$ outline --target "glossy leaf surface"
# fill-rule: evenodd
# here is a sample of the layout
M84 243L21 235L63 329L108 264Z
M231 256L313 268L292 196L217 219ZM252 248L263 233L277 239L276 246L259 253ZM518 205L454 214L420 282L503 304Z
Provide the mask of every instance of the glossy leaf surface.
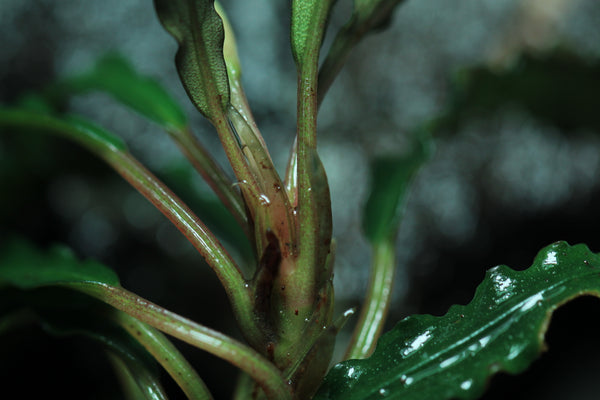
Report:
M181 80L188 94L200 112L204 114L208 119L213 120L226 108L229 101L229 85L223 51L224 35L223 24L214 7L214 0L154 0L157 14L164 28L176 39L180 46L176 56L176 63Z
M366 360L349 360L334 366L327 376L315 399L329 399L362 400L383 398L409 400L438 399L475 399L481 395L490 376L498 372L518 373L526 369L544 348L544 336L552 313L557 307L578 296L586 294L600 296L600 255L592 253L585 245L570 246L564 242L557 242L541 250L530 268L518 272L503 265L489 270L484 281L477 289L473 300L467 305L454 305L445 316L418 315L405 318L390 332L382 336L373 355Z
M60 83L51 88L59 96L67 96L73 93L83 93L93 91L104 91L119 101L169 130L183 130L187 125L187 119L182 109L172 97L156 80L139 74L125 58L112 53L100 59L92 70L87 73Z

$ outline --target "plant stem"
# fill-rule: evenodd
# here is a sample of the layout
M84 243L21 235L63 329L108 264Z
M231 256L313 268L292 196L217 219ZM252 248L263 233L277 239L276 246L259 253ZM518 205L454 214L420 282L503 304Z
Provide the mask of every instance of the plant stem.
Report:
M193 346L206 351L229 362L251 376L263 389L268 399L277 400L291 400L291 394L289 386L285 383L280 372L275 366L253 349L229 337L165 309L122 288L94 282L77 282L64 285L92 296L128 314L133 317Z
M391 298L392 289L396 267L396 258L393 238L374 244L372 267L370 279L367 294L356 326L344 359L360 359L368 357L374 350L378 339L382 332L389 309Z
M106 353L119 379L126 398L130 400L138 400L142 399L151 400L167 400L164 390L158 381L149 376L148 371L135 370L131 368L127 361L111 351L107 351Z
M361 10L355 9L350 21L344 26L340 30L337 34L323 63L319 72L319 82L318 105L322 103L324 97L347 60L351 51L358 42L368 33L384 24L387 19L391 18L391 14L395 7L405 0L373 0L369 6L363 5Z
M124 312L111 313L111 317L126 330L139 342L145 347L148 351L163 367L176 382L190 400L213 400L212 396L202 380L191 365L187 361L178 350L162 333Z
M237 179L244 198L251 214L252 221L254 221L256 211L259 206L260 202L259 198L262 192L262 189L247 160L240 146L239 140L230 125L225 111L220 110L216 118L211 121L217 130L218 135L234 173Z
M297 192L298 234L299 257L298 264L302 267L295 271L297 285L300 290L308 295L311 304L303 305L310 307L315 295L314 291L316 268L315 264L317 257L318 218L312 186L313 155L316 151L317 143L317 75L318 71L317 62L318 56L313 59L304 63L299 71L298 83L297 118L297 168L298 188ZM295 297L292 292L289 297Z
M186 205L159 180L127 152L126 146L117 138L86 122L78 119L65 120L52 116L24 110L0 108L0 126L32 129L44 132L53 132L79 143L108 163L167 217L186 237L199 252L217 275L223 285L230 300L235 315L241 325L250 334L260 337L261 333L253 316L253 299L251 291L237 265L218 240Z
M179 146L182 152L188 159L212 189L222 202L229 210L244 230L247 236L251 237L244 202L238 190L234 187L232 182L218 165L213 158L194 136L191 130L188 129L170 133Z

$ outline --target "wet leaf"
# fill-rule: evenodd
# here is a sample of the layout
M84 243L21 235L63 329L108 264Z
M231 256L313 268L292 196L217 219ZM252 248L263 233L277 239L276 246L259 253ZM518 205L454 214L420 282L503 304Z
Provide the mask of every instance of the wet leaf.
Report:
M576 297L587 294L600 297L600 255L593 253L584 245L571 246L564 242L557 242L541 250L530 268L519 272L502 265L491 269L483 282L477 289L473 300L467 305L454 305L445 316L418 315L406 318L397 324L395 328L381 337L373 355L369 359L345 361L334 366L327 376L315 399L320 400L329 399L362 400L383 398L409 400L436 399L475 399L483 393L487 382L493 374L502 371L514 374L524 371L544 349L544 337L552 312L559 306Z
M176 55L176 63L181 80L189 96L200 112L212 121L224 112L229 102L229 89L227 72L223 53L224 33L223 24L214 7L214 0L154 0L157 14L163 26L179 42L179 49Z
M428 137L422 136L415 139L410 150L404 155L389 157L383 157L375 160L372 166L372 176L371 191L364 210L363 219L363 227L366 237L373 243L381 242L395 235L400 221L406 195L410 183L423 164L429 159L432 145Z

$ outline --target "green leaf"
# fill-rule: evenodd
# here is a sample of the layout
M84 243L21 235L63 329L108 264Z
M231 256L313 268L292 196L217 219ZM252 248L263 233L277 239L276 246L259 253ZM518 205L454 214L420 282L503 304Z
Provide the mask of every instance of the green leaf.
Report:
M0 254L0 287L9 285L23 289L31 289L39 287L67 283L79 283L88 282L103 283L113 286L119 286L119 280L115 272L103 265L92 260L82 261L78 260L68 248L61 246L55 246L46 253L40 252L24 241L13 240L3 246L3 250Z
M513 66L502 70L492 69L488 66L482 66L461 71L453 78L453 95L451 107L440 120L440 128L457 129L459 124L470 118L487 117L508 106L521 108L537 118L550 122L567 131L582 129L600 130L600 115L597 111L598 107L598 92L600 92L600 62L586 59L564 50L557 50L551 53L540 55L523 54Z
M349 27L357 35L362 36L370 31L385 28L390 21L393 9L405 0L354 0L354 9Z
M127 373L135 386L139 389L145 399L152 400L166 399L167 397L160 383L160 375L157 363L147 351L127 332L107 316L111 313L118 313L120 312L96 300L72 291L68 295L72 298L71 303L85 304L90 306L70 311L68 306L62 305L59 309L43 310L40 314L45 330L54 335L63 336L84 336L102 344L111 354L122 362L122 368L121 373Z
M226 67L223 54L224 31L222 22L214 7L214 0L154 0L157 14L163 26L179 42L179 49L176 55L176 64L183 84L188 94L200 112L213 122L223 113L229 102L229 87Z
M182 130L186 128L187 124L186 116L181 108L162 86L155 80L139 74L125 58L116 54L109 54L99 60L90 72L61 82L49 88L52 96L66 97L76 93L84 93L92 91L102 91L109 94L119 101L146 117L163 126L168 130Z
M165 341L156 337L152 330L145 333L134 325L144 323L158 328L162 331L201 349L205 350L230 362L252 376L266 393L269 399L291 399L291 394L288 387L281 378L280 371L255 350L231 338L169 311L120 287L116 275L106 268L89 262L77 262L71 253L61 249L50 252L48 261L44 252L38 251L31 246L17 241L0 250L0 288L10 286L27 289L42 288L49 286L58 286L83 293L101 301L133 317L135 321L117 318L126 324L120 324L127 330L133 327L136 337L155 355L161 355L159 362L169 364L174 355L164 358L165 351L173 352L165 347ZM186 370L191 367L177 356L176 364L167 369L171 375L189 375L185 379L196 380L196 374ZM193 398L209 400L210 396L201 381L196 384L189 382L188 388L196 393ZM4 305L0 301L0 309Z
M292 5L291 28L291 43L293 56L299 68L306 62L315 61L318 59L318 53L320 49L327 24L330 10L336 0L293 0Z
M20 129L38 130L44 132L51 132L75 141L87 148L101 155L105 155L114 152L123 152L127 150L127 146L120 138L109 132L77 116L67 116L63 118L55 117L51 115L25 109L0 107L0 128L8 127Z
M363 219L363 227L366 237L373 243L381 242L395 236L401 216L407 191L412 180L421 167L430 157L432 146L430 139L425 135L420 135L415 138L412 144L412 148L406 154L392 157L383 157L375 161L372 166L372 176L371 191L364 210Z
M501 371L516 374L526 369L544 348L544 337L552 312L559 306L576 297L587 294L600 297L600 254L594 254L584 245L569 246L566 242L557 242L541 250L530 268L518 272L503 265L489 270L484 281L477 289L473 301L467 305L454 305L445 316L418 315L405 318L393 330L382 336L373 355L366 360L349 360L334 366L326 378L315 399L321 400L328 399L363 400L380 398L410 400L435 399L475 399L482 394L491 375Z
M106 305L99 301L77 292L54 287L25 291L10 289L4 289L0 294L2 305L0 312L4 315L12 310L18 309L7 315L13 316L13 321L20 316L30 323L38 322L46 332L54 336L66 337L71 336L83 336L101 344L113 356L122 361L122 366L131 377L130 384L135 385L143 397L137 397L152 400L165 399L166 396L161 386L158 365L149 353L126 331L110 316L120 312ZM29 257L26 252L21 258ZM19 328L14 323L12 328Z

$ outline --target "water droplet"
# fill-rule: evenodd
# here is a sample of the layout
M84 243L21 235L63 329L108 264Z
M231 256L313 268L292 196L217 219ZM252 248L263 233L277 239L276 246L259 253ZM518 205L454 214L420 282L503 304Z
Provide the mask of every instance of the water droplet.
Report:
M348 371L347 373L348 377L352 377L355 371L355 368L353 367L351 367Z
M440 368L446 368L456 363L461 358L460 355L456 355L454 356L449 358L443 361L439 364Z
M520 344L518 345L512 345L507 356L508 361L509 360L512 360L516 358L522 353L526 346Z
M271 204L271 202L269 198L264 194L260 194L259 196L259 200L261 204L262 205L267 206Z
M473 381L472 379L469 379L461 383L460 387L464 390L468 390L472 387Z
M541 305L542 303L543 297L542 293L539 293L535 295L528 298L524 303L520 310L522 311L526 311L530 309L539 304Z
M482 348L483 348L490 342L491 338L491 336L487 336L480 339L479 338L479 343L481 347Z
M421 334L416 337L411 341L406 343L407 347L402 350L401 352L401 356L406 357L411 354L423 347L423 345L431 339L432 333L431 329L427 329Z
M546 257L542 265L546 267L553 267L557 265L558 263L557 258L557 254L555 251L551 251L549 252L548 252Z
M380 388L379 390L379 394L382 396L386 396L390 393L389 392L388 390L384 388Z
M515 288L514 285L514 280L507 276L501 273L498 268L494 268L491 272L491 277L496 294L495 303L499 304L505 301L514 295Z

